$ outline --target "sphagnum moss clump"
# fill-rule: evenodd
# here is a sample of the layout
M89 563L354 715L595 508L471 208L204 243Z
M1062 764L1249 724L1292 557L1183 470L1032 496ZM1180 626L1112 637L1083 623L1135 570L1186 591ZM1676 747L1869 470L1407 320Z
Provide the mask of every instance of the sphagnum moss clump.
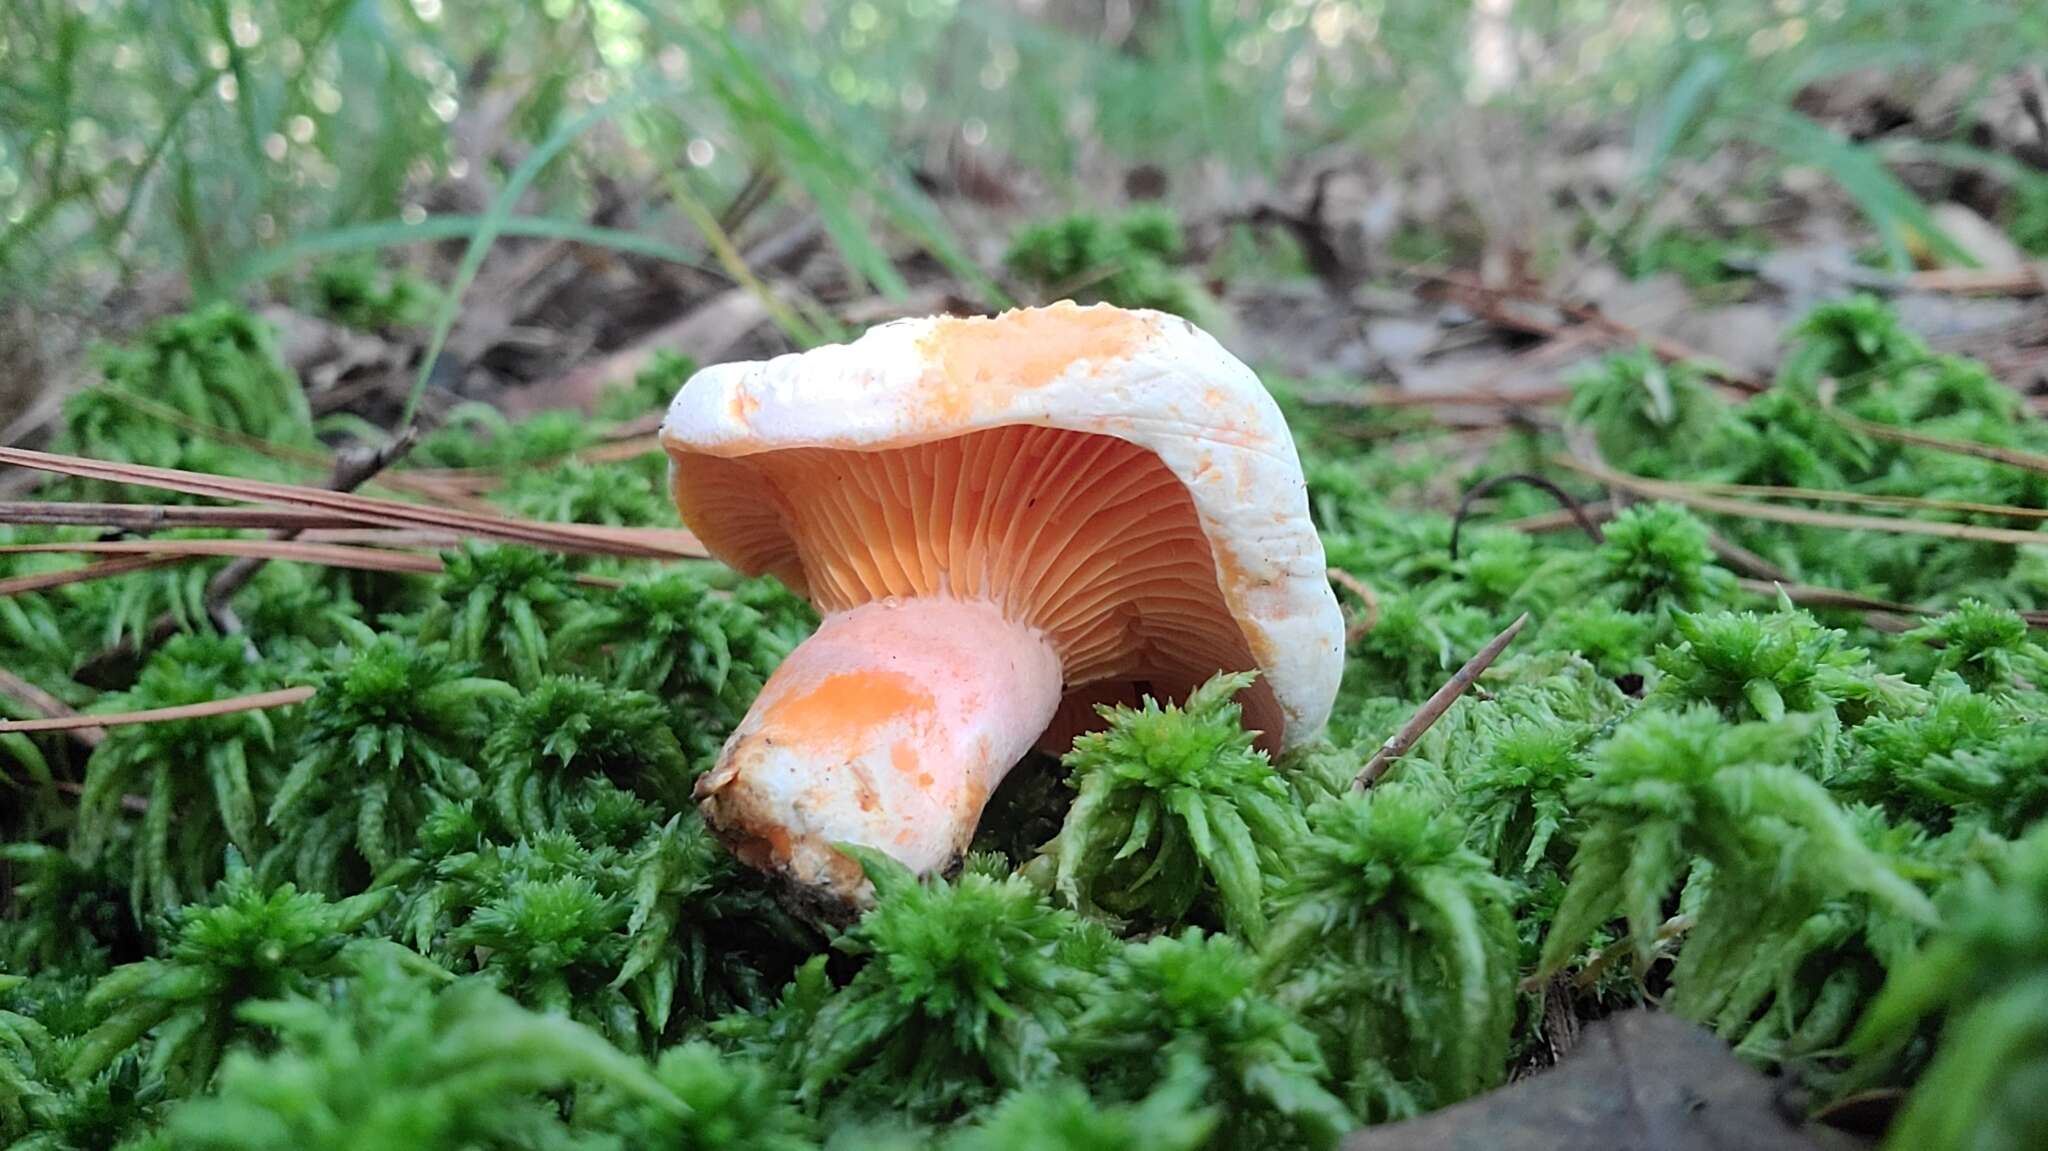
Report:
M867 853L878 905L833 938L789 912L773 882L735 861L694 809L692 787L818 615L781 585L704 567L601 566L507 546L463 547L430 579L273 566L234 597L244 635L216 636L204 588L217 563L172 567L0 598L0 663L67 705L99 712L195 704L296 683L316 689L302 706L113 729L96 742L50 733L0 739L0 1146L203 1149L819 1146L827 1134L950 1148L1327 1146L1346 1125L1417 1114L1481 1092L1549 1049L1533 974L1592 972L1577 1004L1598 1013L1653 995L1823 1100L1872 1087L1908 1087L1894 1147L2026 1146L2042 1126L2027 1057L2048 1030L2042 938L2048 658L2025 616L2048 592L2041 548L1778 523L1648 503L1616 511L1598 544L1581 532L1522 534L1497 521L1555 509L1550 495L1503 486L1451 555L1452 516L1414 500L1442 468L1426 421L1362 417L1418 449L1379 453L1345 434L1353 415L1288 399L1327 556L1367 588L1329 740L1269 760L1243 728L1241 677L1110 710L1065 756L1015 773L1013 831L951 875L916 878ZM1577 377L1568 413L1611 468L1647 476L2038 506L2042 479L1990 458L1897 441L1877 425L2041 453L2048 429L1978 364L1934 354L1873 300L1826 306L1794 329L1776 387L1738 402L1689 369L1625 353ZM103 457L289 479L263 454L136 417L138 396L184 421L313 448L304 396L246 313L216 307L163 324L107 357L108 381L69 405L62 446ZM464 410L416 449L411 464L495 471L492 499L526 514L647 523L660 462L564 462L603 434L584 418ZM1016 267L1041 280L1122 253L1102 292L1176 301L1170 237L1145 221L1065 225L1023 238ZM1534 617L1507 655L1368 791L1349 787L1366 757L1472 652L1524 610ZM665 358L603 405L606 419L635 419L679 387L691 366ZM332 304L359 319L392 323L398 306L337 282ZM1917 618L1862 614L1812 587L1913 606ZM1469 478L1529 469L1531 443L1505 444ZM1740 580L1721 558L1778 568L1785 591ZM9 542L84 538L74 529L19 529Z

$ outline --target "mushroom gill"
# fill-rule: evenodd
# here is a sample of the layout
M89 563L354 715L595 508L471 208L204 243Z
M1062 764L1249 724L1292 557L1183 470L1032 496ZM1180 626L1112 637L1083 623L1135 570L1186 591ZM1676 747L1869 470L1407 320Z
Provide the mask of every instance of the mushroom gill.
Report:
M770 573L809 597L826 616L876 601L929 597L991 603L1009 620L1042 632L1059 658L1069 703L1053 727L1068 732L1085 723L1088 702L1105 697L1105 685L1135 684L1162 697L1178 697L1216 672L1258 667L1219 586L1216 560L1184 484L1153 452L1112 436L1034 426L1009 426L877 450L806 446L725 459L696 453L676 455L675 497L684 520L720 542L722 558L744 571ZM1247 722L1273 740L1284 725L1271 690L1259 683L1244 694Z

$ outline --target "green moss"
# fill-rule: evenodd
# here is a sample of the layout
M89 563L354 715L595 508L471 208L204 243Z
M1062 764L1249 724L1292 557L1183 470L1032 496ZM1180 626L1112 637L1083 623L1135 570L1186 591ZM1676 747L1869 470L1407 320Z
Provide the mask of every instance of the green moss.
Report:
M1216 677L1192 692L1183 705L1162 705L1148 697L1141 708L1103 707L1108 730L1078 737L1065 759L1077 796L1048 852L1054 867L1054 888L1072 904L1159 924L1191 919L1218 922L1256 942L1265 932L1267 887L1282 869L1289 845L1300 839L1304 827L1286 785L1243 727L1235 695L1252 685L1249 674Z
M368 330L423 325L430 321L442 298L430 284L404 268L383 268L373 255L333 259L314 268L305 290L314 311L345 325Z
M301 683L316 693L299 706L112 728L96 746L58 733L9 733L0 752L0 1136L43 1148L352 1146L356 1134L424 1147L893 1146L1327 1146L1348 1123L1415 1115L1486 1089L1549 1049L1543 1010L1517 984L1604 955L1575 1006L1589 1016L1655 995L1819 1098L1918 1083L1901 1131L1995 1141L2032 1121L2026 1075L2048 1012L2036 959L2041 822L2048 817L2048 654L2029 627L2048 585L2048 548L1782 523L1658 502L1615 509L1599 538L1510 522L1556 509L1553 495L1505 486L1467 510L1454 556L1445 496L1481 477L1535 469L1593 497L1548 461L1590 441L1610 467L1667 480L1819 487L1863 497L2048 504L2048 479L1977 452L1896 442L1867 423L2026 452L2048 451L2048 429L1978 363L1933 354L1874 300L1825 306L1795 328L1777 387L1747 398L1637 351L1604 360L1575 381L1565 435L1535 427L1506 438L1475 465L1421 415L1357 417L1279 380L1329 559L1372 590L1342 594L1359 627L1326 739L1269 761L1242 726L1243 675L1218 676L1179 703L1112 709L1064 762L1016 772L957 876L915 879L869 852L877 906L833 941L790 916L766 878L736 863L695 812L691 787L817 615L789 590L704 563L569 560L518 547L464 546L434 578L272 564L233 599L243 634L215 635L198 563L0 598L0 664L70 705L97 712L194 704ZM65 433L92 452L269 477L292 469L236 438L263 429L310 447L295 388L244 313L213 309L164 323L121 352ZM415 465L488 468L500 505L538 516L665 525L660 458L593 459L604 424L560 412L518 421L470 408L420 446ZM1504 656L1363 794L1350 785L1367 758L1467 657L1524 611L1533 617ZM1034 243L1072 262L1116 243L1174 272L1170 220L1049 230ZM609 419L656 411L693 367L665 357L607 401ZM2014 527L2031 518L1872 502L1853 510ZM1797 583L1900 601L1913 615L1831 607ZM1786 593L1735 576L1733 544L1784 570ZM139 396L230 437L131 419ZM80 529L9 529L9 543L78 540ZM138 644L136 660L96 655L113 639ZM18 573L78 562L17 556Z
M1204 306L1199 288L1174 266L1181 256L1182 240L1178 223L1165 209L1147 208L1112 217L1081 213L1026 227L1017 234L1003 259L1006 267L1041 291L1084 302L1099 301L1132 308L1149 308L1190 317L1198 316Z

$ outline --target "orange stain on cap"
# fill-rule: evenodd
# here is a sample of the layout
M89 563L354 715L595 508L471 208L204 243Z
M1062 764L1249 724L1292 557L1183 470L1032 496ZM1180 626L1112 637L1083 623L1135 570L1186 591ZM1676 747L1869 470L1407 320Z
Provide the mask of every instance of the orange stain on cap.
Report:
M871 730L907 716L931 716L936 706L932 694L909 676L895 672L876 670L841 673L825 677L809 690L790 693L771 701L759 718L764 729L774 730L777 740L807 749L833 749L847 746Z
M743 384L734 387L729 397L727 406L729 416L737 422L746 424L761 406L760 400Z
M997 399L1013 391L1041 389L1061 376L1076 362L1085 361L1096 367L1127 358L1157 329L1152 319L1107 306L1086 308L1063 302L1042 308L1010 311L996 317L947 318L939 320L921 342L921 350L932 370L927 403L933 415L943 419L966 419L978 406L977 400Z

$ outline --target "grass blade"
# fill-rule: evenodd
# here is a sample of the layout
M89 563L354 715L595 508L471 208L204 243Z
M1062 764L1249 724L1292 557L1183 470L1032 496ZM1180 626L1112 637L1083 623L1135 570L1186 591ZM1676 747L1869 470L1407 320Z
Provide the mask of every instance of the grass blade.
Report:
M450 214L427 217L417 223L386 220L313 233L250 258L229 273L225 282L230 291L299 267L324 256L371 251L458 239L474 239L486 229L490 216ZM496 236L559 240L662 260L715 275L719 270L687 250L647 236L573 220L508 214L496 223Z
M645 95L637 89L589 110L559 126L523 160L494 198L488 212L471 238L437 317L432 334L401 416L400 427L411 427L418 406L459 313L463 297L474 280L488 252L520 197L547 164L584 132L625 110Z

